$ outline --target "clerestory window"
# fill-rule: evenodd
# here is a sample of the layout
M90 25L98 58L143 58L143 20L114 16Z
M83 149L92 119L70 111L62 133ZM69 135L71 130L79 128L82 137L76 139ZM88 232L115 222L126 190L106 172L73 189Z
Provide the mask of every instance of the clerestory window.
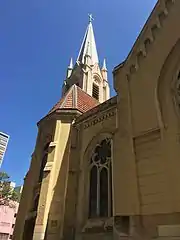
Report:
M104 139L101 143L96 146L91 158L90 167L90 180L89 201L89 218L104 217L111 217L112 215L112 173L111 152L111 138L106 138L108 139Z

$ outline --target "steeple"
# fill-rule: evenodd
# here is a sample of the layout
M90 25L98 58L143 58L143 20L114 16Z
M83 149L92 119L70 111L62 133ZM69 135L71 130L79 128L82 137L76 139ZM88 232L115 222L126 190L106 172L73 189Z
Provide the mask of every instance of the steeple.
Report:
M104 60L103 66L104 67L100 68L98 56L95 39L92 22L93 18L91 13L89 16L89 22L83 39L76 63L73 67L72 59L68 68L68 73L63 86L62 93L63 97L66 93L74 84L78 86L85 92L93 98L94 98L100 103L101 103L109 99L110 95L109 85L107 77L107 72L106 61Z
M92 66L93 65L96 63L99 63L98 55L96 45L94 33L93 28L92 22L93 18L91 13L89 16L89 23L86 31L85 34L80 50L78 55L77 62L84 64L85 64L85 62L86 56L90 57L91 61L90 61Z

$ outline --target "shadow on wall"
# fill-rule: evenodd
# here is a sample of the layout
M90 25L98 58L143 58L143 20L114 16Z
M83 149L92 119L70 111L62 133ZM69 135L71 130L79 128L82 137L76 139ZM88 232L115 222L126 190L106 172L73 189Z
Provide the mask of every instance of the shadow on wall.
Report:
M46 227L45 240L50 239L51 235L54 238L61 239L63 234L65 215L65 204L68 205L69 212L71 212L71 218L74 223L75 217L75 202L70 199L67 198L67 195L71 194L70 195L75 197L76 195L75 189L70 186L70 189L67 185L69 181L69 178L71 178L69 170L69 159L71 144L71 134L69 134L69 138L67 142L66 148L63 156L62 161L58 175L57 181L55 186L53 190L54 192L49 212L47 225ZM73 233L74 231L72 226L68 230L69 239L73 238ZM74 205L72 207L69 203L69 200L73 202ZM77 181L73 179L74 183Z

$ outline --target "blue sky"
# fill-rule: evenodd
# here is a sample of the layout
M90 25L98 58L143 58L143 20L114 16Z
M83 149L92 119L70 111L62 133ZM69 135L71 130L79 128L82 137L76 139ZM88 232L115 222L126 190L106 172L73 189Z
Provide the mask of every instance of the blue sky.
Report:
M107 59L107 64L109 72L109 79L111 86L111 94L114 95L111 72L113 68L125 59L151 11L157 1L155 0L94 0L71 0L67 1L57 0L18 0L14 1L6 0L0 2L0 65L1 107L0 130L10 135L10 139L8 147L1 170L6 171L17 184L22 184L25 175L30 163L31 154L35 144L37 132L37 128L36 124L61 97L61 89L62 83L65 78L66 70L68 64L71 56L76 59L88 22L88 13L92 13L95 19L93 23L96 41L100 60Z

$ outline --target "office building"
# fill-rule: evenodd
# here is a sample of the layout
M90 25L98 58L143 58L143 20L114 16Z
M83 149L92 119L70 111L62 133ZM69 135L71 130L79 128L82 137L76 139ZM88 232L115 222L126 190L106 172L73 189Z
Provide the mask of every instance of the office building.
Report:
M2 132L0 132L0 167L1 167L5 154L7 147L9 139L9 136L6 134Z

